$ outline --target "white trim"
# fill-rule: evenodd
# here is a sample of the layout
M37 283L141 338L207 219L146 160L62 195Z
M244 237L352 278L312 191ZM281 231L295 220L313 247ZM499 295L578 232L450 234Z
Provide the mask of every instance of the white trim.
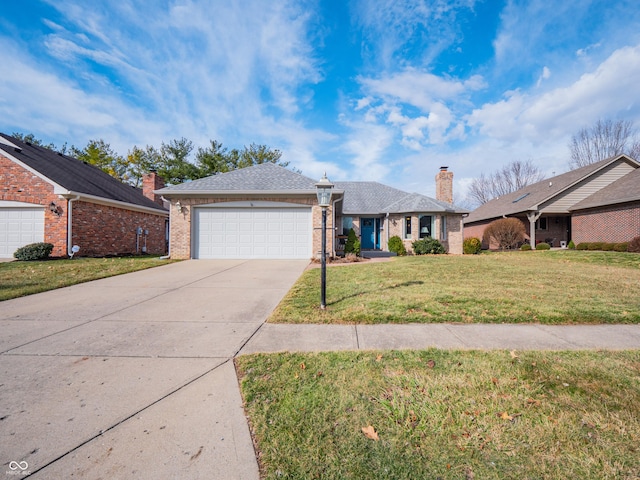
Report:
M8 201L0 200L0 208L35 208L40 207L44 209L46 205L30 203L13 201Z
M78 192L68 191L68 190L60 194L60 196L66 199L72 198L76 196L80 198L74 200L84 201L91 203L108 206L114 206L119 208L123 208L128 210L165 216L170 216L168 211L137 205L122 201L114 200Z
M200 208L202 207L209 208L276 208L280 207L285 208L309 208L313 205L287 202L263 201L235 201L231 202L221 202L204 204L194 205L191 207L196 208Z

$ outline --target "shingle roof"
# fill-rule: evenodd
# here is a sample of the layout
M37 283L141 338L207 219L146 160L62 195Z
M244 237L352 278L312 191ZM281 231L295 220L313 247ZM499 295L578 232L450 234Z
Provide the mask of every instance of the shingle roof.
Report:
M336 182L336 187L344 191L344 204L342 208L343 214L377 214L423 212L438 212L464 213L468 212L452 205L417 193L410 193L376 182Z
M278 192L315 194L317 181L272 163L265 163L164 188L156 191L158 194L167 195L213 194L230 192L257 193L271 193ZM424 212L446 212L466 213L466 212L446 203L418 194L410 194L401 190L376 182L334 182L334 192L344 192L342 214L365 214L378 215L387 213Z
M58 185L74 193L85 194L102 198L165 211L162 207L143 195L139 189L121 182L96 167L69 156L64 155L44 147L29 144L0 133L0 150L23 163ZM7 140L15 146L8 145Z
M165 187L156 192L160 194L185 193L209 193L233 191L267 191L271 192L280 191L307 193L315 192L317 181L272 163L265 163L231 171L172 186Z
M570 209L572 211L609 205L636 201L640 201L640 167L619 179L608 186L579 202Z
M538 205L562 192L571 186L595 173L622 158L629 158L619 155L568 172L557 176L546 179L485 203L473 211L464 220L464 224L500 217L504 215L512 215L537 209Z

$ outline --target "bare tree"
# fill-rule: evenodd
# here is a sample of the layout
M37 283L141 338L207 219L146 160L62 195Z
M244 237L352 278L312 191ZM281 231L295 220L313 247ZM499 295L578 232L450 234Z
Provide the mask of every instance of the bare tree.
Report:
M577 134L573 135L569 146L571 154L571 159L569 163L571 169L582 167L623 153L637 159L640 154L640 140L637 135L637 131L630 120L623 120L599 119L592 127L582 128Z
M532 160L523 161L517 160L504 166L496 172L488 175L482 174L477 178L472 181L467 194L467 198L469 202L475 205L481 205L493 199L507 194L520 189L528 185L541 181L544 177L541 171L533 164Z

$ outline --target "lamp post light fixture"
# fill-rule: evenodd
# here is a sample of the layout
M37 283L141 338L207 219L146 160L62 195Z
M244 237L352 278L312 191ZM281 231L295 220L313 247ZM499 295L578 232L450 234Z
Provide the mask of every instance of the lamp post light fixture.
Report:
M322 233L321 262L321 303L320 308L324 310L326 307L326 221L327 209L330 204L332 194L332 190L334 186L328 179L325 172L324 176L319 182L315 184L316 188L318 203L322 210Z

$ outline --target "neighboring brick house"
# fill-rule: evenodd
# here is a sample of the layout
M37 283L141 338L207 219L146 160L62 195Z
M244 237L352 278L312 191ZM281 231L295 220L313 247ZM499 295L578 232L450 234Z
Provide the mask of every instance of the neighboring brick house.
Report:
M321 256L321 209L317 204L315 180L270 163L266 163L157 190L156 193L171 201L170 218L170 254L172 258L293 258L307 259ZM360 238L363 250L387 250L387 239L396 234L404 238L410 251L412 241L424 236L430 235L440 239L450 253L462 253L462 215L467 212L451 205L452 174L444 167L437 180L439 191L448 192L448 202L406 192L375 182L336 182L327 216L327 251L330 256L337 255L343 242L345 230L353 226Z
M73 244L80 246L78 256L101 256L143 253L166 254L168 212L160 198L152 192L163 185L162 181L154 172L144 176L143 191L118 181L98 168L63 154L4 135L0 135L0 258L11 258L16 249L29 243L46 242L55 245L51 256L60 257L70 255Z
M572 214L572 238L576 244L583 242L602 242L613 243L626 242L640 235L640 167L575 205L570 209Z
M464 220L464 236L482 238L487 225L498 218L513 217L520 219L528 232L528 239L532 244L546 242L555 247L566 246L571 239L576 243L596 241L625 242L640 234L638 219L638 206L640 199L639 163L626 155L619 155L605 160L552 177L490 201L473 211ZM484 241L483 248L494 248L496 245L489 245Z

